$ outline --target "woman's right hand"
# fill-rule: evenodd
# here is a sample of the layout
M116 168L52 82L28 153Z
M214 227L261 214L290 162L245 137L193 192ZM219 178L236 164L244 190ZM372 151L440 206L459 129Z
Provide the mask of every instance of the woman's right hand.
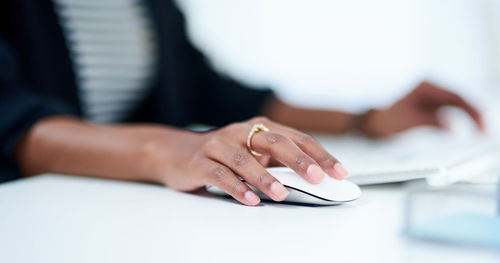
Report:
M69 117L60 116L42 120L35 124L16 146L16 158L24 176L46 173L52 173L78 175L133 181L144 181L160 183L177 190L192 191L207 185L217 186L245 205L257 205L261 199L244 183L240 182L239 176L276 201L283 201L289 192L264 169L271 163L277 163L290 167L309 182L315 184L321 182L325 173L340 180L347 175L347 171L315 140L310 136L261 117L254 118L244 122L232 124L209 132L199 133L157 125L107 125L93 124ZM262 131L255 133L251 143L252 148L263 155L258 157L251 154L246 144L247 137L254 124L262 124L269 128L269 132Z
M293 129L273 122L266 118L258 117L239 123L235 123L219 129L204 133L183 132L174 140L150 140L146 145L149 167L157 167L155 173L160 182L172 188L183 191L192 191L207 185L217 186L240 202L247 205L256 205L261 201L256 193L238 178L239 176L274 200L281 201L287 197L288 192L284 186L264 169L272 162L276 161L292 169L310 183L317 184L323 180L325 172L330 176L341 180L347 176L347 172L339 162L332 156L314 139L308 135ZM262 131L255 133L251 143L252 148L263 155L258 157L251 154L246 144L247 137L253 124L262 124L269 128L269 132Z

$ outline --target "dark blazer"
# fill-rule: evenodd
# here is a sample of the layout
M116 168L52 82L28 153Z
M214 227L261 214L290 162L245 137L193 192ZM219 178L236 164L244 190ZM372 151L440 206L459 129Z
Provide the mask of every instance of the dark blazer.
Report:
M66 115L81 116L81 112L74 73L63 33L58 23L51 0L0 0L0 182L13 179L19 176L18 168L13 153L13 148L20 138L40 119L55 115ZM218 126L246 119L258 114L265 101L272 95L270 90L259 90L251 89L219 75L212 70L203 57L189 42L186 35L184 18L171 0L144 0L151 14L159 47L159 60L154 83L147 97L138 108L125 122L153 122L176 126L184 126L191 123L201 123Z

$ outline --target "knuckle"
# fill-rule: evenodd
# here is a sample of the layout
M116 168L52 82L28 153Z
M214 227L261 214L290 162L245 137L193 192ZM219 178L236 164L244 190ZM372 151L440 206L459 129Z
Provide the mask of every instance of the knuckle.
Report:
M265 175L261 174L260 174L256 175L256 176L255 180L258 185L262 185L266 184L267 180L268 181Z
M304 145L308 145L315 144L317 143L316 139L311 136L312 135L301 133L303 134L299 134L297 140L299 144Z
M257 174L253 174L251 178L247 178L249 183L264 192L268 191L273 182L277 181L275 178L268 174L264 173L255 173Z
M428 82L422 82L421 84L417 86L417 88L412 92L416 93L421 94L427 93L434 88L432 84Z
M432 85L429 81L425 80L426 81L423 81L417 86L422 87L431 86Z
M271 132L267 132L269 133L266 133L266 141L271 145L276 144L280 144L286 141L287 138L283 135L278 133Z
M431 89L435 87L435 86L432 82L428 81L423 81L419 86L423 88L421 89Z
M307 168L311 162L309 157L302 155L300 155L295 158L295 164L299 170L306 171L307 169Z
M247 164L249 159L249 156L247 152L243 150L239 150L235 152L234 152L232 156L232 159L235 165L239 166L243 166Z
M220 166L216 166L211 170L211 174L215 181L218 183L224 182L225 179L228 173L228 171L222 167Z
M325 155L319 158L319 163L324 166L328 167L332 166L333 167L335 163L339 162L333 157L329 155Z
M246 190L243 184L234 182L236 183L232 183L229 188L233 195L240 196L238 197L243 197Z
M258 184L261 186L270 186L273 182L278 181L275 178L269 175L265 174L260 174L257 176L258 182Z
M220 138L218 136L214 136L212 137L206 141L205 146L209 148L211 147L215 147L219 145L221 142Z

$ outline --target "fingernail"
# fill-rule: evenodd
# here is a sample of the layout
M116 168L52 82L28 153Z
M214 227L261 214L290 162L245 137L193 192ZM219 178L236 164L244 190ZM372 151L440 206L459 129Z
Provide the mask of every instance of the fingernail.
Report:
M275 182L272 183L270 189L274 196L275 195L279 200L283 200L288 196L289 192L280 182L275 181Z
M256 205L260 202L260 198L252 191L251 192L250 190L245 192L244 197L248 202L251 205Z
M311 183L315 184L319 184L323 179L325 175L324 174L323 170L318 166L313 164L314 165L310 165L307 169L307 174L309 178Z
M340 163L336 163L334 166L334 169L337 175L342 179L346 178L349 174L349 173Z

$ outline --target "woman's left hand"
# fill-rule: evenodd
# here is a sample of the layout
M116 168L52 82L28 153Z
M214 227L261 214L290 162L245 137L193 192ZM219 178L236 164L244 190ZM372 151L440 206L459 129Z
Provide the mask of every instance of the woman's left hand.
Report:
M443 129L448 129L447 124L438 118L438 111L445 106L453 106L464 110L473 120L481 131L484 131L485 127L482 117L478 110L460 96L452 92L442 89L431 83L427 82L423 82L416 88L406 96L387 109L368 112L364 119L361 127L364 133L371 137L386 137L406 130L418 126L431 126Z

